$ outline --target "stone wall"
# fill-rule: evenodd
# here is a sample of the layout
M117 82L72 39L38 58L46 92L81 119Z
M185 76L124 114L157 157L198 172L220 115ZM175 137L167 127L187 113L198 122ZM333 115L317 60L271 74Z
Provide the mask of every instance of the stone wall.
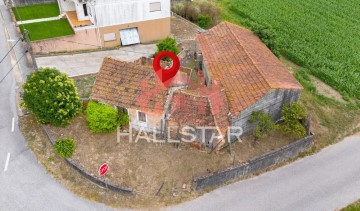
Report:
M279 149L271 151L267 153L260 156L254 158L245 163L243 163L237 166L231 167L225 170L218 172L213 173L208 175L196 178L193 181L196 190L200 190L216 186L234 179L241 178L245 176L249 175L265 170L270 167L287 160L295 157L300 153L305 151L309 149L313 144L314 139L312 133L311 135L296 141Z
M259 111L263 111L271 115L273 120L276 121L280 119L281 113L281 108L283 104L298 101L301 91L302 90L280 89L273 89L268 94L251 106L247 108L243 111L236 117L231 119L231 125L234 126L242 127L244 135L249 132L255 127L256 123L250 124L248 120L253 112Z
M95 28L86 29L75 31L75 34L67 36L36 41L31 41L34 54L45 54L53 52L63 52L76 51L101 48L99 43L97 33Z

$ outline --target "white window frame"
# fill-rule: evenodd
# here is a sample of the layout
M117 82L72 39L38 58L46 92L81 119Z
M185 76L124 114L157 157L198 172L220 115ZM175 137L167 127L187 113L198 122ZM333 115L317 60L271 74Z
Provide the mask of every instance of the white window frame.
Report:
M149 5L149 12L157 12L162 11L162 7L161 2L150 2ZM152 10L151 7L152 4L159 4L160 8L155 10Z
M142 124L147 124L147 114L145 112L137 110L137 122L138 122ZM139 118L139 114L140 112L145 114L145 122L140 120Z

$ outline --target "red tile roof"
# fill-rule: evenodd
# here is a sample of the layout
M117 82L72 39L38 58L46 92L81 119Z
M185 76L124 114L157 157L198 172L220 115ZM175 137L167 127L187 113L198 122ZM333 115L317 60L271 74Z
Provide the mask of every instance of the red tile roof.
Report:
M181 125L187 125L196 127L199 126L216 126L224 136L226 132L229 125L228 112L229 111L228 106L225 95L224 90L221 90L220 87L215 85L210 88L203 86L195 90L182 90L174 93L173 98L170 109L170 120L178 123Z
M212 81L219 81L223 87L224 87L230 110L233 115L237 115L243 110L255 103L264 96L272 89L302 89L302 87L292 75L261 41L258 37L248 30L228 22L222 22L208 31L198 35L196 39L203 57L203 61L210 75Z
M151 65L143 65L130 62L121 61L107 56L104 60L96 79L95 85L93 86L90 98L97 101L125 108L129 108L141 110L147 112L162 113L164 109L164 105L168 95L168 90L157 77ZM182 85L187 85L187 74L179 71L173 81L173 86Z

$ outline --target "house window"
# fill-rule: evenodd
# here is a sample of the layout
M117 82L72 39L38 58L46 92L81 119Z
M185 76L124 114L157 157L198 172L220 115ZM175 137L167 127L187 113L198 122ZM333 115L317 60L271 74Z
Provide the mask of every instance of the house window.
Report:
M138 111L138 121L141 122L146 122L146 114L144 112Z
M150 12L162 11L161 10L161 2L152 2L154 3L150 3L149 9L150 7Z
M103 35L104 37L104 42L108 41L112 41L116 40L116 36L115 32L113 33L107 33Z
M81 5L83 6L84 16L88 16L87 7L87 5L85 4Z

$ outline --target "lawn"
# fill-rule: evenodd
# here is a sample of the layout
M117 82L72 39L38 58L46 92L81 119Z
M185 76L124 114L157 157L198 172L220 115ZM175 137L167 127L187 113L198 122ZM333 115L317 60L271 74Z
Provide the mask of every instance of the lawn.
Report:
M58 20L42 22L32 23L20 25L20 28L23 34L23 30L26 29L29 31L30 35L30 40L33 41L63 36L70 35L74 34L74 32L66 19L62 19Z
M59 7L57 3L53 3L55 4L49 4L35 5L20 7L13 7L12 9L16 19L18 21L23 20L21 21L28 20L39 19L44 18L55 17L59 15L60 14L59 9Z
M359 6L357 0L320 0L316 1L310 0L275 0L271 1L265 0L218 0L218 4L223 10L222 15L224 19L244 26L252 29L257 28L262 28L274 35L275 38L271 38L282 55L299 65L308 68L311 74L317 77L340 92L347 99L352 96L360 99L360 54L357 52L360 47L360 28L360 14L358 11Z

